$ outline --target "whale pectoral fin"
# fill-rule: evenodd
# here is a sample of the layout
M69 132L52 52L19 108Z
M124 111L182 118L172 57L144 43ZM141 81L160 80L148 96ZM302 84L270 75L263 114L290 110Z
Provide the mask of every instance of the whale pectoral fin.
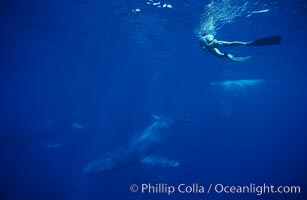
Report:
M152 119L154 120L158 120L162 117L156 114L152 114Z
M158 166L167 167L177 167L179 164L179 162L175 160L173 160L166 158L155 156L150 156L143 158L141 161L141 163L145 164L149 164L153 166L157 166L158 164Z

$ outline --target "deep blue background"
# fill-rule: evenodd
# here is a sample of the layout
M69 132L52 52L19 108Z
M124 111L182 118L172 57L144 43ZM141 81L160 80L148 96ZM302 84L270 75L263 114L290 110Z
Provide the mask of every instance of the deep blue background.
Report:
M0 6L1 31L0 118L0 148L1 180L0 199L11 199L153 199L170 198L164 195L142 195L129 192L129 184L165 182L170 184L198 182L202 184L219 183L234 185L245 185L250 183L284 185L301 185L305 194L307 173L306 175L307 74L305 53L307 26L306 2L302 0L267 2L267 7L250 2L251 8L258 10L269 7L270 12L247 17L243 15L217 31L217 39L246 41L269 35L281 34L283 38L282 45L265 47L233 48L228 51L241 55L254 55L255 57L243 63L233 63L202 52L195 34L203 8L210 1L192 0L164 1L173 5L173 9L161 9L146 5L146 1L55 0L46 2L37 0L2 0ZM181 161L176 169L146 167L140 165L114 172L91 177L83 176L82 171L86 164L103 154L123 144L133 135L149 124L153 113L169 116L180 115L196 121L195 125L184 124L176 128L157 154ZM230 96L222 88L210 86L210 82L237 79L264 79L265 83ZM179 199L201 199L214 198L219 199L258 198L254 195L212 195L208 196L173 196ZM263 198L292 199L304 199L302 195L278 195L261 197ZM59 148L45 148L49 143L60 143ZM71 123L81 124L84 128L72 128ZM229 105L233 112L225 116L225 110ZM135 14L130 10L141 7L141 12Z

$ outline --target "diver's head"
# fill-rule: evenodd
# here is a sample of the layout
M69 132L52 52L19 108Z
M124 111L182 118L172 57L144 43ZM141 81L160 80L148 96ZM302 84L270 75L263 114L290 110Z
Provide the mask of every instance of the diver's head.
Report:
M206 32L202 32L201 35L201 37L206 37L204 36L212 35L213 37L214 34L210 32L204 31Z
M214 39L214 36L211 34L207 34L203 36L203 37L207 43L211 43Z
M209 32L203 32L199 35L201 35L201 37L203 37L209 34L207 33Z

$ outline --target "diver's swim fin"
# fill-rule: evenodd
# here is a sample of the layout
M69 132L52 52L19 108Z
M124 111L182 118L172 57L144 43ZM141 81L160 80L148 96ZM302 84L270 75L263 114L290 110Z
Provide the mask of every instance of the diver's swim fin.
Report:
M262 46L273 45L280 44L281 42L281 36L272 36L268 37L257 39L247 44L249 46Z

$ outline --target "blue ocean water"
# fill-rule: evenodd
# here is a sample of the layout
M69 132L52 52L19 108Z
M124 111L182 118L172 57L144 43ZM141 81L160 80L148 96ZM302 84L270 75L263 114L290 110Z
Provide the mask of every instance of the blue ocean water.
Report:
M47 2L35 0L2 0L0 4L1 22L1 53L0 144L1 184L0 199L91 199L95 200L120 199L306 199L306 167L307 81L306 57L305 52L307 27L306 0L285 1L197 0L168 0L164 1L130 0L99 1L95 0L56 0ZM155 153L178 161L178 167L173 168L136 164L114 171L102 173L92 176L85 176L82 172L88 163L130 141L133 136L151 124L153 114L174 118L179 116L194 122L176 124L164 138ZM130 184L150 184L162 183L175 186L181 183L205 185L206 192L210 184L220 184L234 186L257 185L300 186L301 194L232 194L212 192L203 194L196 193L184 194L177 192L170 196L164 193L153 194L130 191ZM251 59L241 63L218 58L201 50L198 35L203 31L213 32L217 39L247 41L273 35L282 35L281 45L254 47L232 47L222 50L237 55L252 55Z

